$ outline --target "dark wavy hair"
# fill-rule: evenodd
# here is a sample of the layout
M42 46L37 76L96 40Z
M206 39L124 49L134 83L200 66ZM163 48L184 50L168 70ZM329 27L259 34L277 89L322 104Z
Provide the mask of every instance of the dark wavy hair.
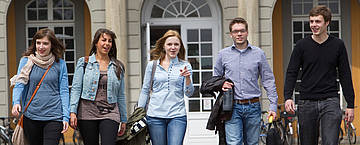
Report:
M150 55L151 56L150 60L155 60L160 59L160 61L164 59L166 54L165 50L164 49L165 42L167 38L172 37L177 37L180 41L180 49L178 55L177 55L179 59L184 60L185 60L185 49L180 35L177 31L173 30L168 30L161 38L156 41L155 48L151 50Z
M55 56L55 61L58 62L61 57L62 59L65 49L65 48L61 41L58 39L56 37L53 30L47 28L43 28L43 29L38 30L32 39L31 44L28 48L23 54L23 56L28 56L32 54L36 55L35 54L36 48L36 41L37 39L41 39L45 37L47 37L51 43L51 48L50 52Z
M117 56L117 49L115 41L116 37L115 33L110 30L103 28L101 28L97 30L95 34L91 45L91 49L89 55L90 56L95 53L96 55L97 49L96 44L97 44L101 36L101 35L105 34L110 35L113 41L112 42L112 47L109 52L108 55L110 59L110 60L115 62L116 69L115 72L117 76L118 79L120 79L120 75L125 71L124 65L121 61L117 59L116 54Z

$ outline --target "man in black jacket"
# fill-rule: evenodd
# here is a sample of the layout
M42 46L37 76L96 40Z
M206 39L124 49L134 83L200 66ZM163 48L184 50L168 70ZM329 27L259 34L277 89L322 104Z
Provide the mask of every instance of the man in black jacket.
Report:
M321 127L322 143L329 145L338 145L339 131L342 115L339 100L337 77L338 74L344 95L347 102L347 106L345 118L348 122L352 122L354 118L354 93L351 75L346 49L343 41L337 38L327 34L327 27L331 21L331 13L330 9L324 6L316 6L309 12L310 26L312 35L297 42L291 56L287 71L284 89L285 103L285 108L287 112L294 113L295 109L294 101L291 99L300 68L302 69L301 83L299 87L300 91L300 98L298 102L298 111L300 130L300 141L302 145L313 145L318 144L319 130L319 126Z

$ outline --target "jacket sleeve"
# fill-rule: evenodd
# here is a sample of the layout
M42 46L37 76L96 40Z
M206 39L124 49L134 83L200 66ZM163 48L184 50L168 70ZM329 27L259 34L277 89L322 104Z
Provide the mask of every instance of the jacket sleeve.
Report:
M84 57L83 57L79 59L76 66L73 78L71 91L70 100L70 112L75 113L77 113L78 103L82 93L83 80L84 68L83 70L84 64Z
M121 122L127 122L127 116L126 103L125 88L125 84L124 75L122 72L121 76L120 85L120 89L118 89L118 91L117 100L120 114L120 118Z
M25 95L24 94L25 84L21 83L16 83L13 89L13 94L12 99L13 105L18 104L20 104L21 96ZM21 70L25 65L26 64L28 59L27 57L24 57L20 60L17 72L17 75L19 75L21 71ZM24 100L25 96L22 101L23 104L24 102Z
M63 122L64 121L69 122L70 114L70 108L69 104L70 98L69 93L68 76L67 69L65 61L61 59L60 62L60 67L61 67L60 71L59 84L60 88L59 93L60 91L60 97L62 105Z
M143 84L140 95L138 102L138 107L142 107L145 108L149 97L148 97L149 95L150 81L152 69L153 62L151 60L147 65L145 72L143 83Z

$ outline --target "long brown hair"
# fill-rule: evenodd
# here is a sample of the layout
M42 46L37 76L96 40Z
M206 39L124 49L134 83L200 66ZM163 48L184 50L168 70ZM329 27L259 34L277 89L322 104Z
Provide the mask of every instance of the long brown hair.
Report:
M110 30L103 28L101 28L97 30L95 34L91 45L91 49L89 55L90 56L95 53L96 55L97 49L96 44L97 44L99 40L101 35L105 34L110 35L113 41L112 42L112 47L109 52L108 55L110 59L111 60L115 62L116 69L115 72L117 76L118 79L120 79L120 76L123 71L125 71L124 65L121 61L116 58L117 53L117 49L115 41L116 37L115 33Z
M35 56L36 46L36 41L37 39L41 39L45 37L47 37L51 43L51 48L50 52L55 56L55 61L58 62L60 57L61 58L62 58L65 50L65 48L60 40L56 38L55 34L54 33L51 29L45 28L43 28L36 32L32 39L31 44L28 48L23 54L23 56L29 56L30 54L34 54Z
M155 60L160 59L160 61L164 59L166 54L165 50L164 49L165 42L167 38L176 36L180 41L181 44L180 49L178 55L177 55L179 59L184 60L185 60L185 49L180 35L177 31L173 30L168 30L161 38L156 41L155 48L151 50L150 55L151 56L150 60Z

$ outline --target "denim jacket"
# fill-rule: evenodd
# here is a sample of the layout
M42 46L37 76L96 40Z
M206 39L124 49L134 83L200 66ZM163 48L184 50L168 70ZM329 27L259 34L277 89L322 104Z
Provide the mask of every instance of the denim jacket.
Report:
M74 75L72 87L71 91L70 106L70 112L77 113L78 106L80 97L87 100L94 101L96 96L100 75L99 64L96 59L94 54L89 56L89 60L84 73L84 56L78 60ZM117 77L115 71L116 69L115 62L111 61L109 62L107 74L108 75L107 90L107 99L108 103L118 103L119 110L120 114L120 118L121 122L127 122L126 100L125 93L125 89L124 74L122 73L119 80Z

